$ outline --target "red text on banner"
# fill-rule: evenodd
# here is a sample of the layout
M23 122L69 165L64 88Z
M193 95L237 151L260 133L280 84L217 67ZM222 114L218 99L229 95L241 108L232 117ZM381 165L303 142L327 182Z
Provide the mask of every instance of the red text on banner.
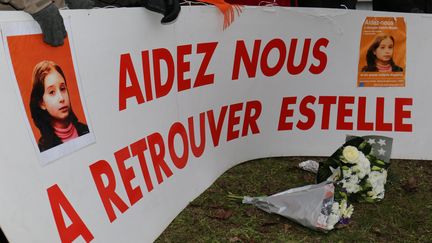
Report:
M389 106L390 100L383 97L376 97L376 99L371 101L372 98L351 96L315 96L309 95L302 98L294 96L292 97L284 97L282 101L278 127L278 131L287 130L293 130L294 127L300 130L310 130L316 123L320 123L320 130L329 130L331 118L335 116L334 126L330 127L337 130L379 131L412 132L413 127L409 120L411 117L411 112L410 108L413 104L413 99L397 97L393 100L393 107ZM369 114L374 114L374 118L366 119L367 109L367 101L373 105L368 107L374 109ZM389 109L393 115L390 120L385 120L386 109ZM322 114L318 118L317 114Z
M230 141L246 136L260 133L258 122L262 109L261 101L254 100L241 103L237 103L221 107L219 111L209 110L199 114L199 131L195 130L195 117L188 117L186 126L180 122L174 122L170 127L166 137L159 132L155 132L113 153L121 179L116 178L113 167L107 160L100 160L94 163L89 167L101 200L110 222L117 219L115 208L122 214L144 197L141 187L145 185L146 191L151 192L155 186L151 174L156 177L157 184L161 184L178 170L184 169L187 165L190 156L200 157L204 153L206 144L206 125L210 133L213 148L219 146L223 128L226 130L225 141ZM133 187L132 182L136 177L136 173L142 173L144 181L143 185ZM128 202L122 198L116 190L118 184L122 185L126 191ZM127 161L136 163L140 170L134 170L133 166L126 166ZM174 142L177 137L179 143ZM197 142L199 136L199 145Z

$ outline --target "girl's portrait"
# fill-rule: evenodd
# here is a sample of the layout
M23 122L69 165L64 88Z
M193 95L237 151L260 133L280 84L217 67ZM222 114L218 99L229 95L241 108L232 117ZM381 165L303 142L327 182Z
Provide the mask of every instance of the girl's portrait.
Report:
M74 112L70 101L68 87L66 78L60 66L51 61L42 61L34 67L32 78L32 87L29 107L30 105L31 116L36 127L39 129L41 136L38 141L39 150L42 152L58 145L66 142L85 134L89 133L88 125L80 122Z
M403 72L403 68L395 64L393 59L396 42L393 36L381 33L377 35L372 43L369 47L366 54L366 61L367 65L362 68L361 72Z
M95 142L95 138L85 105L79 72L74 61L73 48L70 44L67 36L63 46L54 48L41 42L41 34L27 34L7 36L7 45L10 56L10 62L12 73L15 78L20 95L22 111L26 121L26 127L31 136L28 145L32 146L39 161L43 166L55 160L60 159L85 147Z

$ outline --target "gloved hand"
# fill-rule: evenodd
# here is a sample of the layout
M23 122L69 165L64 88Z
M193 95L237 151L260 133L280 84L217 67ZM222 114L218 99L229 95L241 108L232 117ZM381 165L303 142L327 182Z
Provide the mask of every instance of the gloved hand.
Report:
M161 23L169 23L175 20L179 14L180 12L180 7L179 0L143 0L143 6L149 10L163 14L164 16L161 21Z
M65 2L69 9L90 9L94 7L95 5L94 1L90 0L66 0Z
M64 44L64 39L67 35L63 21L63 19L59 12L58 8L52 3L46 7L38 12L31 14L33 18L37 21L40 26L42 30L44 42L52 46L60 46Z

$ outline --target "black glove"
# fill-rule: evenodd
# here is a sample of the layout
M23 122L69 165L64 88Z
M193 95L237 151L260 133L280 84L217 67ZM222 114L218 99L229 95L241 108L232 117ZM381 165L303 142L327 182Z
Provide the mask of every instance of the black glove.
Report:
M44 42L52 46L59 46L63 45L64 39L67 35L63 21L63 19L59 12L58 8L52 3L46 7L38 12L31 14L33 18L37 21L40 26L42 30Z
M161 21L161 23L169 23L175 20L179 14L180 12L180 7L179 0L144 0L143 2L143 6L149 10L163 14L164 16Z
M71 9L92 9L95 5L95 3L91 0L66 0L66 5Z

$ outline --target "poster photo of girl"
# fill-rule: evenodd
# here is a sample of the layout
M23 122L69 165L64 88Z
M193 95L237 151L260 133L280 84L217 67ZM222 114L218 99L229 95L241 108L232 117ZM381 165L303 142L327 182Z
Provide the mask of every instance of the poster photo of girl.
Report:
M406 26L404 17L387 17L369 16L365 18L362 26L358 62L357 87L405 87L406 79L405 80L406 68Z
M362 72L402 72L403 68L395 64L393 57L394 52L395 48L395 40L393 36L386 34L381 33L377 35L367 51L366 58L367 65L362 68Z
M27 128L31 134L33 146L42 166L76 152L95 142L95 138L90 124L84 104L78 71L74 65L73 50L69 42L69 35L65 40L64 45L60 47L52 47L41 41L41 34L15 34L6 37L10 64L20 94L24 113L27 119Z
M78 121L77 117L73 111L69 97L69 93L65 76L61 68L55 63L51 61L42 61L36 65L33 71L32 89L30 99L30 109L32 118L34 123L41 133L38 143L39 150L42 152L58 145L66 142L90 132L87 125Z

